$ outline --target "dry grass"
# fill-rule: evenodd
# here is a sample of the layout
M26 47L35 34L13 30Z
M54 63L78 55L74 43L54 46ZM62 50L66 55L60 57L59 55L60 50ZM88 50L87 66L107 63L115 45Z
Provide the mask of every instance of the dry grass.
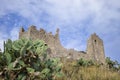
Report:
M97 66L81 67L74 67L75 62L74 61L70 62L66 61L68 62L64 62L63 67L64 77L60 79L56 79L59 80L120 80L120 74L117 72L109 70L107 68L100 66L99 67Z

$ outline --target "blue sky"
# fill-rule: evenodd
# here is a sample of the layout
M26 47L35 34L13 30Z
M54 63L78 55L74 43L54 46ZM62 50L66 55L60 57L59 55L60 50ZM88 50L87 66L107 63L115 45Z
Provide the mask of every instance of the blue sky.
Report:
M120 0L71 0L0 0L0 48L4 49L3 48L3 41L8 39L9 38L13 40L19 39L18 38L18 33L21 26L22 26L27 30L30 25L34 25L38 28L36 29L42 28L49 32L50 30L54 34L57 28L60 28L60 39L63 46L67 48L73 48L77 50L86 50L86 44L87 40L92 33L96 32L104 42L105 51L105 55L112 58L114 60L116 60L120 62Z

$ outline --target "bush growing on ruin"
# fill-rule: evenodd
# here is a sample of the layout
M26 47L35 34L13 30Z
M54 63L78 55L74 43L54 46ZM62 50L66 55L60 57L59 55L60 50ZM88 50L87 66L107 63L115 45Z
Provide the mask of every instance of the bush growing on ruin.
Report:
M94 65L94 62L91 60L84 60L83 58L79 58L81 59L77 60L77 64L78 66L82 66L86 67L89 66Z

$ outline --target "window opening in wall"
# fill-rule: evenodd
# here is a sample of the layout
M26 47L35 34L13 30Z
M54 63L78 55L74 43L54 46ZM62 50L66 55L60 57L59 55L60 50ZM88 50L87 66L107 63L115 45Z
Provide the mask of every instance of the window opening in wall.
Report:
M96 40L93 41L96 43Z

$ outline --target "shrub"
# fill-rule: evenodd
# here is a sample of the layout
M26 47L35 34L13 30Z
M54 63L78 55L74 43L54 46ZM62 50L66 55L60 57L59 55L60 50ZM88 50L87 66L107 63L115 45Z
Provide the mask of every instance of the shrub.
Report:
M117 61L113 61L109 58L111 57L107 57L106 59L106 63L109 69L117 71L120 70L120 65Z
M77 65L80 66L87 66L85 67L90 66L94 65L94 62L91 60L85 60L82 58L81 58L77 61Z
M4 46L4 48L5 48L3 53L1 54L0 55L0 76L4 78L6 80L12 80L10 79L15 80L13 79L18 80L31 80L36 79L51 80L62 75L61 71L61 67L62 65L59 61L59 59L52 59L48 58L46 52L48 47L43 41L39 40L34 41L25 39L21 39L14 41L10 41L12 40L8 39Z

